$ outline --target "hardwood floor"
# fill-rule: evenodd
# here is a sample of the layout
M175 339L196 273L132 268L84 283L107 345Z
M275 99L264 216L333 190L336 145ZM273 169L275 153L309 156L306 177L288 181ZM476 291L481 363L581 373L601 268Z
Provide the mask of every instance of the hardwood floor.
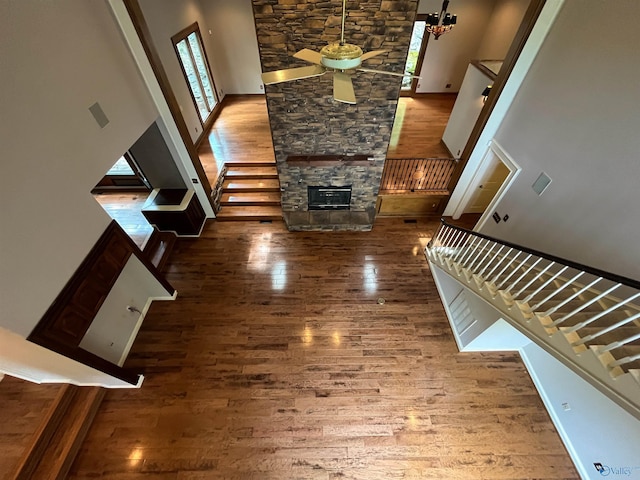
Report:
M209 222L199 240L180 239L166 267L167 278L179 292L177 301L152 304L126 366L144 369L146 379L141 389L109 391L70 473L69 479L288 479L577 479L577 474L517 353L465 354L458 353L422 250L438 225L435 221L378 220L372 232L287 232L282 224Z
M207 137L199 147L198 153L210 183L214 186L224 163L275 163L272 140L265 97L258 95L249 96L228 96L225 100L224 107ZM388 158L450 158L449 153L440 141L456 98L456 94L434 94L426 96L400 97L388 153Z
M387 158L452 158L447 149L442 143L441 139L457 96L457 94L432 94L413 98L409 97L401 97L399 101L388 151Z
M9 478L9 474L13 471L24 451L28 446L33 435L40 426L43 415L53 402L60 389L60 385L40 385L7 376L0 383L0 452L0 479Z
M268 163L275 164L275 158L265 97L261 95L229 95L224 100L223 107L211 130L198 148L198 155L211 185L215 185L219 174L225 163Z
M224 99L224 106L219 116L215 121L211 130L198 149L198 155L211 185L215 185L224 165L276 165L265 99L262 95L230 95ZM400 97L388 153L388 158L446 158L450 155L440 141L456 98L456 94L435 94L416 98ZM139 246L143 246L152 230L140 212L136 201L138 196L106 193L95 197L105 209L132 237ZM270 210L262 217L273 220L278 217L279 205L273 205L273 199L269 198L271 204L267 205L261 200L246 204L253 199L239 190L228 190L233 197L232 203L225 199L223 206L231 218L258 218L262 208ZM230 207L235 204L239 206L235 210L240 211L236 217ZM145 202L143 197L140 206Z
M142 249L153 232L153 228L148 222L141 212L142 207L150 194L147 192L142 192L130 193L113 191L94 194L94 198L104 209L111 218L115 220L140 248Z

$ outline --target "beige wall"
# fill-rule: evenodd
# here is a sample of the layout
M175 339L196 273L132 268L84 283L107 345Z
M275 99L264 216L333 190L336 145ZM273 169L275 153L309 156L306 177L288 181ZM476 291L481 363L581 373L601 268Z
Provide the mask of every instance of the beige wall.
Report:
M640 4L634 0L616 1L615 15L611 15L610 4L598 0L566 1L495 137L503 148L523 169L515 183L495 209L502 215L509 214L510 220L497 225L490 221L482 231L491 235L634 278L640 278L640 242L640 220L638 180L640 176L640 137L637 133L640 117L639 63L635 61L640 35L636 19L640 17ZM536 195L531 186L543 170L553 181L541 197ZM594 35L593 31L607 31L607 35Z
M196 0L140 0L139 2L152 37L153 41L181 110L192 140L196 140L202 131L202 126L180 66L179 61L172 42L171 37L195 22L198 23L207 55L218 92L219 99L221 99L221 85L218 84L219 70L216 56L212 55L211 40L209 33L209 27L205 19L200 2Z
M476 54L477 59L504 59L528 7L530 0L497 0L483 38Z
M199 0L201 4L207 22L212 31L209 45L211 54L218 63L217 75L218 89L222 88L226 94L257 94L264 93L261 77L261 68L252 9L250 0L243 1L233 0Z
M421 78L418 82L417 92L421 93L444 92L457 92L460 88L468 65L471 60L477 57L477 49L482 40L494 6L495 0L457 0L449 5L449 12L457 15L457 24L452 31L445 34L437 40L429 38L422 69L420 73ZM421 0L417 13L429 13L440 10L442 4L441 0ZM451 84L450 89L446 88L446 84Z
M0 178L0 301L0 326L24 336L29 334L107 226L110 219L89 193L92 188L110 167L153 122L157 114L106 3L80 0L61 0L56 2L0 2L1 57L0 88L0 144L2 148L2 174ZM101 130L87 108L98 101L111 122Z

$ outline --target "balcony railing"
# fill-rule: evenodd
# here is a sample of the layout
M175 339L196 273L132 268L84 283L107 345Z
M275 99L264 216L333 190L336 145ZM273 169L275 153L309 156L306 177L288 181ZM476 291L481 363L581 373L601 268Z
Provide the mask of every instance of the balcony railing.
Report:
M636 415L640 414L640 285L638 281L474 232L444 222L425 251L429 260L504 313L514 326L578 371L607 393L613 392L622 399L621 404Z
M427 193L448 193L447 186L453 173L456 163L454 159L446 158L420 158L416 159L386 159L380 188L381 192L390 193L422 192Z

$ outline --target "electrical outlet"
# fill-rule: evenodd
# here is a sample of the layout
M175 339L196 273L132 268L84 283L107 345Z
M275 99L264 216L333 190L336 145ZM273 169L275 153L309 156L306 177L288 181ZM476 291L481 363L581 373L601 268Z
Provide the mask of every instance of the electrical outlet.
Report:
M259 86L260 91L261 90L265 89L264 88L264 87L261 83Z
M509 216L508 214L505 214L503 218L503 221L506 222L508 221L510 217Z
M500 223L501 219L501 217L499 213L498 212L494 212L494 215L493 213L492 217L496 223Z
M447 89L451 88L452 84L451 83L447 83L445 87Z

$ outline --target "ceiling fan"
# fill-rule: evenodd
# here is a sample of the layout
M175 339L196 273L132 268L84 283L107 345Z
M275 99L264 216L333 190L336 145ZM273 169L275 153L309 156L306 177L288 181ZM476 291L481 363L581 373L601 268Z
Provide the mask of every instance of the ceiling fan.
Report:
M363 53L362 49L356 45L345 43L344 38L346 11L346 0L343 0L342 11L341 34L340 42L327 45L318 52L306 48L295 53L293 57L309 62L314 65L309 66L286 69L262 73L262 80L265 85L275 84L324 75L328 72L333 72L333 96L336 101L355 105L356 101L351 75L356 71L358 71L404 77L421 78L406 74L365 68L361 67L362 62L387 52L386 50L379 50Z

